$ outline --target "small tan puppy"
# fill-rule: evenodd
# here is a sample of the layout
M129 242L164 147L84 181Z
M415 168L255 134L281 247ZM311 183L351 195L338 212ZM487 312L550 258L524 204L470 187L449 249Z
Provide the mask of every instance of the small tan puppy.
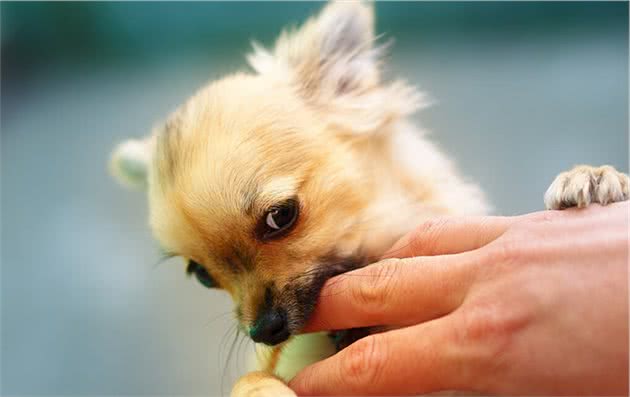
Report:
M376 45L372 6L356 3L331 3L298 30L282 32L272 52L257 46L248 58L254 72L230 75L200 90L145 139L126 141L113 154L112 168L119 180L148 189L151 230L167 252L183 257L188 263L187 271L209 288L221 288L232 296L240 328L255 341L271 346L291 345L301 339L296 336L308 320L325 280L377 260L397 239L427 218L443 215L486 214L488 207L479 188L460 177L449 160L405 119L423 104L422 95L402 81L384 82L380 76L383 48ZM583 166L559 176L544 197L547 208L561 208L628 199L628 178L609 167L594 168ZM279 379L286 380L307 363L284 357L276 348L259 371L242 378L233 391L233 395L289 395L293 394ZM308 360L317 360L334 351L314 339L305 339L300 354L316 349Z

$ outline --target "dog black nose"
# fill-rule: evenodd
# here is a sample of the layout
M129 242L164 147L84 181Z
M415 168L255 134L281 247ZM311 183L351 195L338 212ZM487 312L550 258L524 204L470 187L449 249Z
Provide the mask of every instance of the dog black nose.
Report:
M250 336L255 342L270 345L275 345L287 340L290 335L286 313L283 309L272 309L260 313L255 323L250 331Z

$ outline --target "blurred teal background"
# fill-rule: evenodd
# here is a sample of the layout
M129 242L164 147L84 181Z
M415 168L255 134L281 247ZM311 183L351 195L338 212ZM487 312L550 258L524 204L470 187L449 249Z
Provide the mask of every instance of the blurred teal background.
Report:
M282 26L298 23L322 6L316 3L2 3L1 138L2 270L2 395L220 395L243 368L247 342L237 342L231 363L225 363L232 343L230 301L222 293L209 291L184 277L184 266L175 259L155 266L160 256L147 226L145 196L124 190L110 179L106 166L111 148L126 137L141 136L204 83L236 69L245 69L244 56L253 37L269 45ZM431 131L433 139L456 159L466 176L481 183L499 214L514 214L541 209L543 192L557 173L577 163L609 164L628 171L628 3L513 3L376 3L378 31L395 38L388 75L404 76L430 94L436 104L415 116L417 122Z

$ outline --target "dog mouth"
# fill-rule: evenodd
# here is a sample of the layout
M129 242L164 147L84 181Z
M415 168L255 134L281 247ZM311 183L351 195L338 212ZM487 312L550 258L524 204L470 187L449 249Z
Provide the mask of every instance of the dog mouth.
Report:
M254 342L263 343L269 346L276 346L286 341L292 336L300 333L313 313L321 291L327 280L336 276L364 266L367 262L363 258L356 256L339 257L331 254L319 260L318 265L310 270L294 277L287 284L281 291L277 291L272 287L266 288L265 297L261 305L256 319L249 328L248 333Z
M348 256L328 255L319 261L319 265L313 269L295 277L283 290L283 301L288 303L286 310L288 322L288 326L290 334L298 334L306 324L313 313L321 291L327 280L339 275L365 266L367 262L363 257L356 255Z

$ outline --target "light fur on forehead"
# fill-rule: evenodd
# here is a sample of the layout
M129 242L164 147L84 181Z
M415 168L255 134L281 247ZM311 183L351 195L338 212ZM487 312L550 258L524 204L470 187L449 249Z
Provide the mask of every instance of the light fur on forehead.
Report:
M386 85L381 83L381 65L386 45L375 46L373 6L360 2L332 2L324 8L318 16L307 21L301 28L282 32L271 53L254 42L254 52L248 56L248 61L257 73L281 80L287 80L306 101L324 114L328 122L345 131L356 133L374 132L386 124L412 112L423 105L423 96L400 80Z

